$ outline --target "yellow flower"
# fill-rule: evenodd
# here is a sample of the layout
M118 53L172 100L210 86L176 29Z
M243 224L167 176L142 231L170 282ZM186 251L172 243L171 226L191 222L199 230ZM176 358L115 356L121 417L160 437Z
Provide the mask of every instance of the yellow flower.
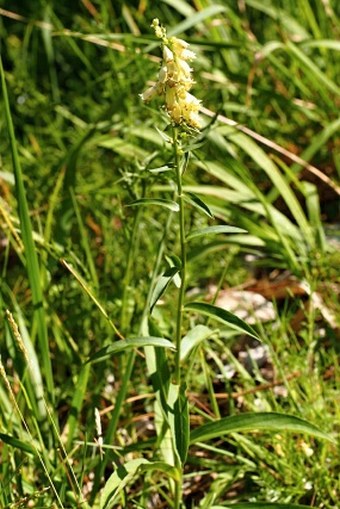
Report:
M165 104L165 108L173 123L178 125L185 124L198 130L201 126L200 119L198 114L200 101L189 92L194 82L192 76L192 70L188 62L194 59L196 56L194 52L188 49L189 45L186 41L175 37L167 38L166 31L160 24L157 18L150 24L154 28L156 36L162 40L163 48L163 61L156 84L149 88L140 95L143 101L149 101L156 96L163 96Z

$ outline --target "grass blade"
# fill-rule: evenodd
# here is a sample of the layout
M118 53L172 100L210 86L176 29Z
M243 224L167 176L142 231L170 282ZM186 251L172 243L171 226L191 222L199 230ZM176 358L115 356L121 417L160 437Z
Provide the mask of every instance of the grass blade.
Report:
M48 393L52 402L54 399L54 386L48 339L46 316L43 305L43 294L41 286L41 280L40 271L37 254L34 243L32 226L29 213L24 184L18 153L16 141L10 108L4 71L1 58L0 59L0 71L5 113L10 144L15 181L15 185L21 231L25 252L26 267L30 286L32 294L32 300L34 308L34 318L37 324L37 328L39 344L41 350L43 371L46 381Z

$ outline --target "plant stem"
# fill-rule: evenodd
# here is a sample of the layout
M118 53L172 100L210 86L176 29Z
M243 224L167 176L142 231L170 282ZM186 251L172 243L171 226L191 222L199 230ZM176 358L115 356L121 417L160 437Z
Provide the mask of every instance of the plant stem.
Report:
M180 469L178 469L180 474L180 476L178 480L177 480L175 484L174 501L174 509L179 509L181 508L182 494L182 485L183 481L182 474L182 468Z
M175 384L180 385L181 380L180 359L182 329L183 307L185 290L186 276L186 256L185 233L184 201L183 199L182 184L182 176L180 160L180 154L178 138L178 128L173 126L173 141L175 161L175 166L177 185L177 200L179 207L180 246L181 269L180 272L180 284L177 307L176 330L175 342L176 346L174 380Z
M180 244L180 257L181 261L180 278L180 285L177 306L176 329L175 341L176 347L174 377L174 383L179 386L181 383L181 368L180 364L181 344L182 331L183 311L184 298L185 294L186 276L186 255L185 232L185 226L184 203L182 185L182 173L180 157L180 150L178 136L178 128L173 127L173 139L175 166L177 189L177 202L179 206L179 222ZM174 509L180 509L182 502L183 467L179 459L177 466L179 474L179 479L175 482L174 499Z

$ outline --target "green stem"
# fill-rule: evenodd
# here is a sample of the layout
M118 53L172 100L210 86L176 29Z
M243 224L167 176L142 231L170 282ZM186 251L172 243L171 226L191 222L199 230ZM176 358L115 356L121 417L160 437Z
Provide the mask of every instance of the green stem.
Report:
M179 149L178 136L178 128L174 127L173 130L173 140L175 160L175 166L177 185L177 200L179 207L180 246L181 269L180 274L181 279L178 297L177 309L175 342L176 346L175 362L174 381L175 384L179 385L181 381L180 358L183 312L183 307L185 291L186 275L186 256L185 233L184 198L183 200L182 182L182 178Z
M182 494L182 486L183 482L182 475L182 469L179 469L180 476L178 480L177 480L175 484L174 501L174 509L179 509L181 508Z

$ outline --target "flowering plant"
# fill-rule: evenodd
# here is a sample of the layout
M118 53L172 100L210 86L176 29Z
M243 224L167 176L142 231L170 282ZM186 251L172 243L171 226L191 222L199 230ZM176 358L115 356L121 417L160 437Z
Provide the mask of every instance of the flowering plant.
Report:
M175 126L183 124L198 130L201 126L198 110L199 112L200 101L193 95L189 93L194 83L192 76L192 70L188 62L196 58L195 53L188 49L189 45L186 41L175 37L168 38L166 34L165 28L160 25L158 19L154 19L151 26L154 28L156 36L162 40L163 50L163 59L157 82L140 95L143 101L149 101L156 96L161 96L164 98L165 108Z

